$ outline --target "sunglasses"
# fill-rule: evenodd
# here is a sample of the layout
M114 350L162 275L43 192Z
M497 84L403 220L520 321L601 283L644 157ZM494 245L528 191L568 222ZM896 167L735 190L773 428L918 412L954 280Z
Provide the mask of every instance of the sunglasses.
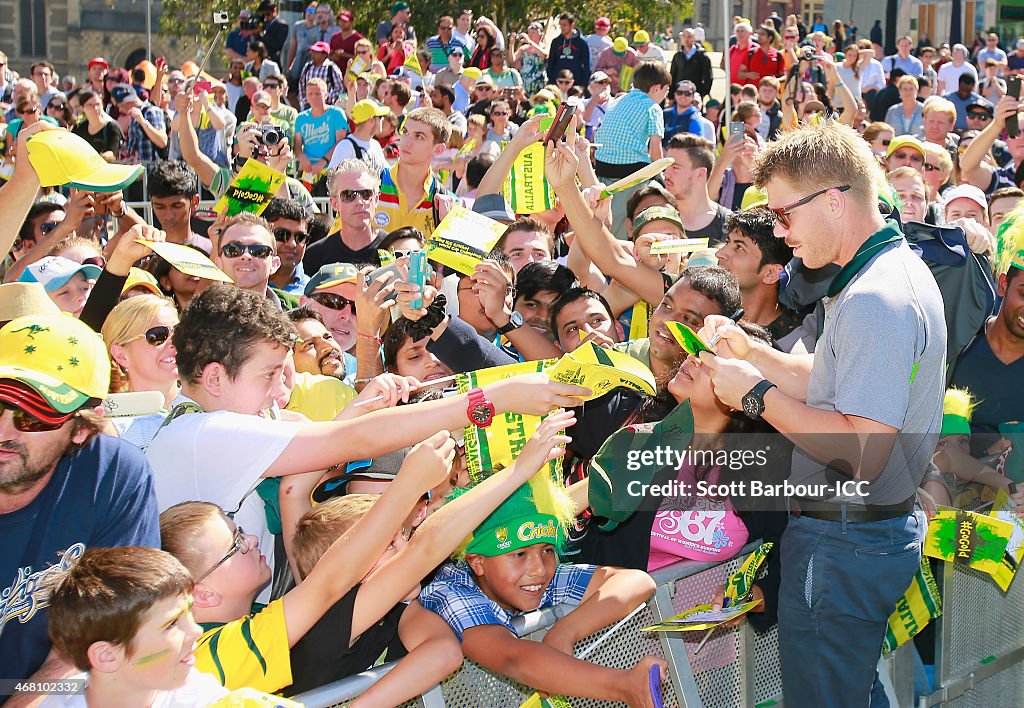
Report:
M22 110L16 112L22 115L27 115L35 113L40 110L40 106L36 104L36 106Z
M244 530L240 527L236 526L232 546L224 556L213 566L206 572L199 577L195 582L200 583L208 577L217 569L231 558L235 554L241 552L243 555L248 552L248 542Z
M936 171L940 171L941 168L939 166L932 163L925 162L923 166L924 170L930 172Z
M63 426L66 420L59 423L52 423L41 420L30 413L7 402L0 401L0 417L7 410L11 411L15 428L20 432L49 432L57 430Z
M991 120L991 116L989 114L982 112L967 112L967 118L970 119L985 121Z
M181 78L173 78L168 80L170 82L168 83L179 84L184 83L185 79Z
M891 145L892 140L891 139L889 140L882 140L881 143L883 146L887 147Z
M493 116L508 116L510 112L502 111L494 111L490 114Z
M826 188L813 193L801 199L784 206L775 208L769 207L769 210L773 213L780 224L787 229L791 228L791 224L789 220L789 214L797 208L808 204L818 197L833 189L843 192L847 191L851 189L851 185L842 185L842 186Z
M170 338L173 332L173 328L166 326L156 326L147 330L143 333L129 340L129 342L144 338L149 345L155 347L162 345Z
M296 232L293 232L283 227L275 228L273 232L276 242L283 243L287 243L290 239L294 238L296 244L300 245L306 242L308 238L308 233L300 231Z
M47 109L54 109L63 111L66 107L64 103L54 102L56 101L50 101L47 106Z
M243 255L247 251L253 258L264 259L271 257L274 253L274 249L270 246L262 244L244 244L231 242L224 245L221 250L221 255L227 258L237 258Z
M280 88L280 84L274 83L265 83L264 86L265 89L276 89Z
M691 91L685 90L680 90L675 92L675 95L680 96L693 96L695 92Z
M351 300L335 293L323 292L316 292L309 298L319 304L332 310L341 311L350 306L354 314L356 310L355 300Z
M349 203L354 202L357 197L362 199L364 201L369 201L376 195L376 191L372 189L354 190L348 189L339 191L339 198L342 202Z
M42 235L47 235L59 226L61 222L48 222L40 224L39 228Z
M573 80L569 79L561 79L556 81L559 85L564 84L571 84Z

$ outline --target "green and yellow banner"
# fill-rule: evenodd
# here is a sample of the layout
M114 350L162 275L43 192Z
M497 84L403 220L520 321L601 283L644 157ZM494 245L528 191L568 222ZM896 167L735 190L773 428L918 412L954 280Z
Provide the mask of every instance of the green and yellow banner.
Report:
M917 634L933 619L938 618L941 614L941 595L931 570L929 558L923 556L921 564L909 588L901 599L897 602L895 610L889 618L883 646L883 653L889 653L909 640Z
M545 157L545 145L537 141L520 152L513 165L503 187L503 193L513 213L520 214L533 214L555 208L556 200L553 188L547 180L544 173ZM553 120L552 116L541 119L539 128L544 131L549 130Z

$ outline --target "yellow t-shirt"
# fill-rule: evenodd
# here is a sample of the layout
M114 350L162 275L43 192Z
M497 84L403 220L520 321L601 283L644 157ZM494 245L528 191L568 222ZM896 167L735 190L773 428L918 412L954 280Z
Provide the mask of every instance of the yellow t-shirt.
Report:
M417 204L409 204L406 195L398 188L398 173L401 165L400 161L390 168L381 173L381 182L380 195L374 221L378 227L388 232L404 227L416 227L428 238L436 226L434 215L434 197L442 188L440 181L432 170L424 183L422 200Z
M249 687L265 692L272 693L292 684L289 644L282 599L277 599L255 614L208 629L200 638L195 651L196 669L211 675L230 690Z
M297 372L294 377L294 386L286 409L303 414L313 421L322 422L333 420L352 400L356 394L355 390L335 377Z

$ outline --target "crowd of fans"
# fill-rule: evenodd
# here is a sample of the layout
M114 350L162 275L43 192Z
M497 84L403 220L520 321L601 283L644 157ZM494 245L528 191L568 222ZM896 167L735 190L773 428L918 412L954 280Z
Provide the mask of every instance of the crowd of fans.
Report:
M44 705L207 705L242 687L289 696L359 673L379 661L401 661L353 704L397 706L443 680L466 658L544 693L655 705L648 673L657 656L620 671L575 658L573 644L624 617L656 590L648 572L683 559L728 561L756 538L776 544L751 596L763 601L749 619L759 632L778 622L784 693L807 705L887 705L875 670L888 617L919 567L928 514L938 505L972 507L1022 479L1024 353L1024 149L1013 86L1024 72L1024 41L983 35L972 48L901 36L886 57L878 22L863 39L852 25L769 16L760 25L737 16L727 47L711 47L701 26L626 33L602 16L585 35L573 14L504 28L470 10L438 18L435 35L417 40L408 3L397 1L377 27L356 28L352 11L314 2L291 28L265 0L226 35L223 78L160 58L126 71L94 57L81 84L40 60L20 79L0 54L4 147L0 274L0 676L25 682L6 705L32 705L39 682L84 676L84 694L48 696ZM851 479L868 482L866 495L820 494L767 505L742 494L651 496L618 524L598 502L629 479L624 456L589 475L600 450L687 409L689 448L714 452L768 444L767 465L682 464L649 471L652 482ZM586 388L527 373L459 393L451 375L563 356L590 345L630 355L654 374L655 396L620 387L595 399ZM425 248L442 218L460 205L503 225L495 248L467 274L439 265L424 286L408 277L410 255ZM70 131L87 144L98 174L141 164L141 176L122 185L53 181L36 160L53 131ZM507 413L546 417L508 466L471 477L469 434ZM567 104L576 110L563 139L545 143L542 188L554 192L551 208L516 214L506 189L520 158L545 140L549 120ZM215 214L200 203L222 197L250 158L287 176L260 216ZM216 282L153 254L152 242L178 244L209 257L231 282ZM537 643L518 638L511 617L564 602L575 606ZM662 174L609 195L604 188L665 157ZM669 324L681 322L712 344L712 352L687 353ZM970 426L950 425L947 388L969 403ZM712 49L721 51L729 98L713 95ZM681 238L708 240L691 253L655 247ZM140 410L112 416L108 400Z

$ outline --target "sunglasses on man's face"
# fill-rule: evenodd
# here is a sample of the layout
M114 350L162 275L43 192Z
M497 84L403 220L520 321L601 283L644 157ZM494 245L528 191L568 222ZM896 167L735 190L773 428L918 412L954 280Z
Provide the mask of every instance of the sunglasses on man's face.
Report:
M967 112L967 118L977 120L983 121L987 121L991 119L990 115L984 112Z
M813 193L791 203L781 207L768 207L782 226L787 229L791 228L791 223L788 217L792 211L813 201L818 197L833 189L843 192L847 191L851 189L851 185L842 185L842 186L826 188Z
M280 84L274 83L265 83L264 86L265 89L276 89L280 88Z
M354 190L348 189L339 191L339 199L343 202L350 203L355 201L357 197L365 201L370 201L376 194L375 190L370 189Z
M39 432L49 432L57 430L63 426L66 420L58 423L52 423L41 420L30 413L7 402L0 401L0 417L7 410L11 411L13 419L14 427L20 432L26 432L30 433Z
M60 225L61 222L47 222L39 225L39 229L41 234L45 236L51 232Z
M129 342L144 338L149 345L155 347L162 345L170 338L173 332L173 328L161 325L150 328L143 333L129 340Z
M356 304L354 300L351 300L335 293L325 292L316 292L309 298L319 304L332 310L341 311L350 306L354 315L356 310Z
M287 243L289 240L294 238L296 244L299 245L305 243L308 238L308 233L301 231L293 232L286 228L282 227L274 228L274 237L278 243Z
M675 95L680 96L693 96L694 92L693 91L685 90L679 90L675 92Z
M227 258L236 258L240 257L247 251L253 258L264 259L271 257L274 253L273 248L267 245L261 244L244 244L231 242L224 245L221 250L221 255Z

